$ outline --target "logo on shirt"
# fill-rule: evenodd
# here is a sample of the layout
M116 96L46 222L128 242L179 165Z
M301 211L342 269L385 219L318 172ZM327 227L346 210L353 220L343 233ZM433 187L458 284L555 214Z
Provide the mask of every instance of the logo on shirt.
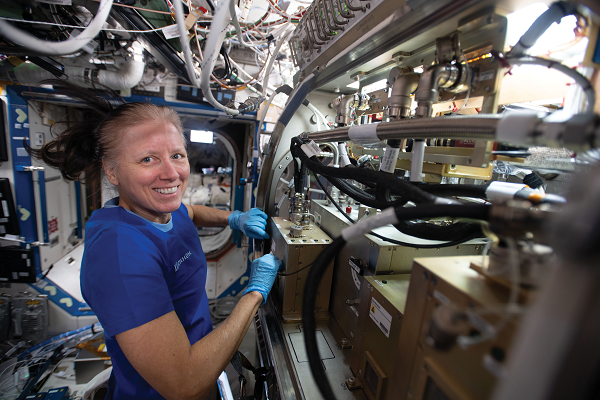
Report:
M180 265L192 255L191 251L188 251L185 255L178 260L174 265L175 271L178 271Z

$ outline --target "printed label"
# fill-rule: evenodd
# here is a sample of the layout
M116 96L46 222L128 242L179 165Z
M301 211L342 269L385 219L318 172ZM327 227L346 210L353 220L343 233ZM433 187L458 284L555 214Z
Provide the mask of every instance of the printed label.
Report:
M358 317L358 313L359 315L357 308L352 305L351 304L350 308L356 316L357 317ZM352 336L352 333L351 334Z
M308 144L302 144L301 148L309 158L313 156L317 156L319 155L321 151L319 147L315 142L311 140Z
M383 283L381 281L377 280L374 281L379 285L379 286L384 287Z
M442 304L446 305L450 305L451 302L450 301L445 295L440 292L436 290L435 290L433 294L433 297L439 300Z
M1 203L2 203L3 215L3 216L8 217L10 216L8 205L6 200L2 200Z
M36 0L37 2L49 4L64 5L70 6L72 4L71 0Z
M26 305L30 306L33 305L39 305L41 304L40 300L27 300L26 303Z
M479 82L483 82L484 81L493 79L495 74L495 70L488 70L490 71L481 72L479 75Z
M180 37L178 27L175 23L175 25L171 25L166 27L162 29L162 31L166 39L171 39Z
M392 318L390 314L379 304L375 298L372 298L370 308L369 314L371 318L385 335L389 338L389 335L391 327L391 322Z
M49 220L48 221L48 226L49 234L51 234L58 231L58 221L56 217Z

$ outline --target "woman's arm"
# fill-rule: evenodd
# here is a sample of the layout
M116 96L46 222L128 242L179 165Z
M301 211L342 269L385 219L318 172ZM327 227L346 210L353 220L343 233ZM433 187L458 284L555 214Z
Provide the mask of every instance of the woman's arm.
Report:
M252 291L243 296L229 317L213 331L191 346L182 324L174 311L138 327L116 335L117 340L126 357L139 374L165 398L181 400L192 399L204 399L213 387L218 377L228 364L241 343L263 298L260 292Z
M202 227L211 227L228 226L228 218L232 211L227 211L201 205L186 205L189 215L195 226Z

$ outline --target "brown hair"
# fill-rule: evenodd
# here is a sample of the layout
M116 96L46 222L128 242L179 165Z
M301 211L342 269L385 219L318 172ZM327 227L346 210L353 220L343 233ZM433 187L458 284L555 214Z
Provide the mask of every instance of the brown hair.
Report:
M166 121L171 122L182 136L184 143L183 128L178 114L170 107L138 102L126 103L122 97L112 90L108 89L104 90L103 96L94 91L60 80L43 82L52 84L55 90L72 98L82 102L92 108L84 120L71 123L63 132L57 133L55 128L61 124L53 125L51 130L54 138L39 149L34 149L25 144L27 150L32 157L42 160L48 165L59 169L63 177L68 180L77 180L87 184L93 185L100 182L103 170L102 160L112 165L116 162L116 158L120 150L121 137L131 128L142 123L157 121Z

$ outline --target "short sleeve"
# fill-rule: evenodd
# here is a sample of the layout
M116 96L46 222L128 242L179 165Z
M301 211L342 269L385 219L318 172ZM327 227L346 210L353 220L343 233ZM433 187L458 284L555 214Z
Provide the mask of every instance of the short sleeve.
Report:
M174 310L170 292L161 267L163 261L159 252L151 240L132 227L115 224L112 228L99 232L90 243L86 242L81 273L82 294L98 318L108 336L113 337L118 334L149 322Z

